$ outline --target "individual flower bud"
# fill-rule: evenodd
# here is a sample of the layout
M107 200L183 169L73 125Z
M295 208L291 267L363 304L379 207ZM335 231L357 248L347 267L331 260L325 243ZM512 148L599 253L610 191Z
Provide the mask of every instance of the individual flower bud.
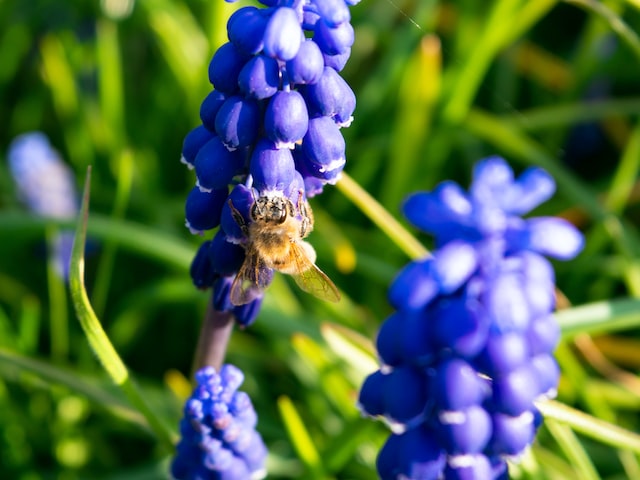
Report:
M224 144L229 150L233 150L242 147L251 145L257 138L259 126L261 122L261 113L258 103L253 99L244 98L236 95L228 98L221 106L216 117L215 123L216 131Z
M225 232L228 241L235 243L239 243L246 240L244 232L232 214L231 204L242 218L246 226L251 221L250 214L251 207L255 201L254 191L242 184L238 184L232 190L227 201L223 207L221 217L221 229Z
M247 6L241 8L232 14L227 23L227 31L229 40L242 52L249 55L254 55L261 51L263 47L263 39L265 30L269 17L263 9L259 9L253 6Z
M380 416L385 414L384 392L388 389L386 380L390 377L384 374L379 370L377 371L369 375L365 380L360 391L358 401L359 407L362 411L371 416Z
M325 66L332 68L338 72L342 71L350 57L351 53L351 48L347 48L343 53L334 55L329 55L323 52L322 54Z
M522 278L515 272L503 272L487 282L487 286L483 296L482 302L485 306L494 328L501 332L515 331L522 332L527 329L531 320L531 312L527 303L524 291L520 279Z
M259 100L271 97L277 92L280 80L280 73L278 63L275 59L262 55L257 55L247 62L240 72L238 81L241 91L247 96Z
M463 296L449 300L437 303L436 309L433 314L432 331L434 342L441 348L450 349L452 353L464 358L471 359L481 352L486 342L490 326L489 318L469 307L474 304ZM452 317L456 321L451 321Z
M228 188L215 189L210 192L203 192L198 187L194 187L189 194L187 198L185 207L186 219L186 225L193 234L202 234L205 230L209 230L219 226L222 208L227 198L228 192Z
M330 27L325 21L319 21L315 24L314 33L314 40L318 45L322 51L328 55L337 55L345 53L353 45L355 38L354 30L352 26L348 21L340 24L335 27Z
M267 137L274 142L277 148L293 148L296 143L302 140L307 131L309 122L308 113L305 101L301 94L296 91L278 91L270 100L265 112L264 121L264 127Z
M310 7L309 5L305 5L303 11L302 28L305 30L310 32L314 30L315 25L317 21L321 20L320 16L317 12L315 7Z
M282 6L277 8L268 21L264 34L264 53L269 56L284 61L292 60L297 54L304 37L298 16L295 10L291 8Z
M306 201L306 196L304 180L301 174L296 170L294 170L294 176L292 181L289 185L284 188L283 195L289 199L297 207L299 200Z
M216 278L216 274L213 270L209 255L209 250L212 242L208 240L201 244L190 266L190 274L194 285L199 289L205 289L212 286Z
M207 142L213 138L215 134L204 126L200 124L199 126L190 131L185 137L183 142L182 153L180 161L185 164L191 169L194 169L195 160L198 152Z
M511 332L503 333L493 332L488 338L484 349L480 357L479 362L482 367L484 372L493 377L507 374L523 365L529 361L529 350L525 336L519 332Z
M457 358L453 358L440 363L431 379L430 391L436 405L440 409L450 411L462 410L474 405L481 403L485 395L485 385L474 368L464 360Z
M254 186L262 196L266 192L274 192L272 191L284 192L285 188L294 180L295 166L290 149L278 149L273 142L263 139L257 143L252 154L249 167L249 171L253 178Z
M219 137L215 136L201 148L196 157L195 162L195 170L199 187L203 190L207 191L224 188L230 183L233 177L241 172L244 165L244 159L241 151L229 151L223 144Z
M228 241L225 234L222 230L218 230L211 243L209 252L211 267L216 274L220 276L228 276L237 273L241 266L245 258L245 252L244 248L237 244L232 243Z
M321 115L333 118L336 123L341 126L347 127L353 119L352 115L355 109L356 102L355 95L349 86L339 74L333 68L325 67L322 75L318 82L312 85L306 86L305 95L309 103L310 113L314 115Z
M302 144L303 162L310 172L315 176L330 181L336 181L346 162L345 153L345 142L340 131L338 126L328 117L319 117L310 119L308 129Z
M517 416L533 408L533 402L540 393L540 386L536 377L536 371L528 364L520 367L502 376L494 378L493 383L493 394L492 403L496 410L512 416Z
M444 472L444 480L460 480L497 479L493 472L492 466L488 458L482 454L469 455L464 454L462 455L451 455L447 457L447 465Z
M493 433L488 450L497 455L507 455L514 456L520 454L534 439L536 430L533 412L526 411L520 415L512 416L498 412L492 414Z
M286 62L286 67L287 75L290 82L300 85L305 84L313 84L319 81L324 69L324 60L322 52L315 42L310 39L301 43L300 48L296 56L292 59Z
M300 146L296 146L293 151L295 165L297 170L301 175L303 179L306 197L310 198L323 192L324 185L328 182L326 180L316 177L306 165L308 161L303 153Z
M239 51L230 41L220 47L213 56L209 66L209 80L215 89L226 94L234 94L238 89L238 77L241 70L250 57Z
M517 228L511 228L507 237L510 245L519 250L530 250L548 256L562 260L567 260L575 257L584 248L584 240L582 234L574 226L564 219L551 217L539 217L529 219L519 224Z
M388 299L392 306L397 309L402 309L419 310L423 308L438 294L440 287L437 280L433 274L433 259L429 258L424 260L412 262L405 266L395 277L388 291Z
M559 325L553 315L550 314L543 317L536 318L530 325L526 333L527 344L531 355L536 355L542 353L551 353L556 347L560 339L561 333Z
M428 379L424 372L420 369L408 366L402 366L393 369L385 380L383 395L384 411L384 415L395 424L412 426L421 421L424 417L426 410L429 405L428 388Z
M216 90L212 90L201 104L200 113L200 117L204 126L211 131L215 131L215 118L220 107L226 98L224 94Z
M404 361L404 347L403 343L404 337L406 320L404 315L396 312L384 321L381 326L376 337L376 348L379 356L384 365L393 367L401 365Z
M264 296L259 296L252 301L242 305L238 306L234 306L233 311L234 316L238 325L243 328L252 325L255 321L260 311L262 303Z
M326 24L330 27L336 27L345 22L349 22L351 18L349 9L344 0L315 0L313 3L319 15Z
M437 416L438 420L435 428L440 444L446 449L449 454L477 454L482 452L490 440L492 432L492 422L491 417L484 408L478 405L474 405L463 410L451 411L439 411Z
M560 376L559 366L551 354L541 354L531 358L531 367L533 368L536 378L538 386L538 396L542 396L548 398L554 398L557 393L557 387Z
M241 479L262 478L267 451L261 437L255 429L257 417L250 401L245 393L237 391L244 378L242 371L231 365L224 365L218 374L213 367L204 367L195 374L197 386L185 405L180 427L181 439L177 446L177 451L171 465L171 474L177 480L191 480L199 478Z
M438 479L445 466L446 458L444 450L437 444L434 433L426 428L418 427L399 435L391 435L387 440L379 453L376 464L381 480L415 479Z

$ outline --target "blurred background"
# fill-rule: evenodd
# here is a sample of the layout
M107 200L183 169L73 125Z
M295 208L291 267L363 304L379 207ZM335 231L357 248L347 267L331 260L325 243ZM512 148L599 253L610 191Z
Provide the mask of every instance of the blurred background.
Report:
M8 479L167 479L168 460L142 419L109 380L89 348L73 311L64 279L57 275L52 253L57 235L74 225L74 220L47 220L30 211L11 173L7 159L10 142L24 132L41 131L71 170L79 193L89 164L92 168L91 201L85 278L92 304L106 331L155 410L174 432L189 388L190 365L209 294L195 290L188 273L191 258L204 238L191 235L184 225L184 201L196 178L179 160L184 135L200 123L198 107L211 88L206 72L213 51L226 41L226 19L246 1L231 5L221 0L106 0L86 2L0 0L0 409L0 477ZM412 191L430 189L447 178L468 186L472 164L488 155L503 155L518 172L530 165L543 166L558 180L558 194L535 213L565 216L585 232L589 246L577 260L557 266L557 284L573 305L632 299L640 294L637 176L640 165L640 3L636 0L497 0L493 1L365 0L351 9L357 39L343 74L359 99L353 124L343 131L347 142L347 173L399 220L401 200ZM385 293L390 280L410 258L351 201L348 189L339 183L311 201L317 224L310 240L318 252L318 264L344 293L341 304L325 304L299 291L287 277L277 275L255 325L233 334L227 358L247 374L242 389L249 393L260 418L258 428L270 449L269 478L375 479L375 455L388 433L384 425L361 418L355 404L362 379L377 368L372 342L381 322L390 312ZM558 399L632 431L640 426L638 315L630 308L620 333L615 310L580 328L567 329L557 357L564 372ZM542 428L532 453L513 472L514 478L585 478L640 478L637 456L595 441ZM429 237L418 236L428 249ZM579 464L586 457L592 468Z

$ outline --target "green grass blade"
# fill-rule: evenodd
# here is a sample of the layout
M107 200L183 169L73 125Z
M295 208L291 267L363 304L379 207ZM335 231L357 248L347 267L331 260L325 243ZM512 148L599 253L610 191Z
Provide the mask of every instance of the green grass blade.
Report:
M597 302L579 306L557 312L555 316L561 327L563 338L568 339L582 333L588 333L592 334L616 331L640 326L640 299L624 299L618 300Z
M579 478L583 480L600 480L598 473L581 443L572 430L567 426L547 418L545 425L556 440L562 450L574 466Z
M143 414L164 449L168 452L173 450L172 442L168 431L156 415L149 407L129 374L127 369L108 338L93 310L88 298L84 285L84 250L86 238L86 226L88 218L88 210L90 183L90 166L87 173L80 215L73 247L69 281L71 293L78 319L90 345L105 370L114 383L120 387L134 407Z

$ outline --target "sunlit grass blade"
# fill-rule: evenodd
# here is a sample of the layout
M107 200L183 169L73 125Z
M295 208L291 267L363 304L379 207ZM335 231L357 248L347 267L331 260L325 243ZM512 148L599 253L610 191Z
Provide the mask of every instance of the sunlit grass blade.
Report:
M108 338L93 310L88 298L84 285L84 250L86 238L86 227L88 219L88 211L90 184L90 166L86 178L82 204L73 247L69 280L71 293L77 317L91 347L105 370L114 383L119 386L132 404L145 417L163 448L167 452L172 451L173 447L169 432L156 415L149 407L129 374L127 369Z
M575 468L580 479L587 480L599 480L600 478L587 453L584 449L581 443L572 430L567 426L548 418L545 423L546 428L549 430L566 456L570 459Z
M366 215L403 251L411 258L422 258L430 254L419 241L414 237L383 207L355 181L343 171L340 181L336 185L339 190Z
M559 311L555 315L561 328L563 337L569 339L580 333L596 333L611 332L640 326L640 299L623 299L619 300L596 302Z
M288 434L289 438L301 461L303 462L307 469L305 477L319 480L324 478L322 463L320 455L299 413L290 398L285 396L278 397L278 408Z
M550 418L566 424L574 430L599 442L607 444L619 449L628 449L640 455L640 435L610 423L606 422L563 404L553 401L543 401L535 404L546 418Z

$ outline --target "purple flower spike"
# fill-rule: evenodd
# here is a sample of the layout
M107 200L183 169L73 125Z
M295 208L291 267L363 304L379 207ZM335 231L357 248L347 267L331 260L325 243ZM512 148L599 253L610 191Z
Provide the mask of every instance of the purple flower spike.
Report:
M255 478L262 478L267 451L262 439L255 429L257 416L248 397L237 389L244 379L242 372L232 365L224 365L218 374L213 367L205 367L196 373L197 386L185 404L184 415L180 423L181 439L177 446L177 452L172 462L171 473L176 480L189 480L209 478L232 480ZM246 442L235 442L241 438Z
M348 127L353 119L352 115L355 109L356 103L355 95L349 86L339 74L333 68L325 67L322 76L318 82L306 88L306 96L309 102L311 113L326 116L333 118L338 125Z
M269 18L262 9L251 6L247 6L239 9L229 18L227 25L228 38L240 51L248 55L253 55L259 53L263 47L263 38L267 22Z
M185 137L183 142L182 153L180 161L185 164L191 169L194 169L195 159L200 149L210 140L214 137L214 133L202 125L200 125L189 132Z
M215 136L204 145L197 154L195 161L195 169L199 188L203 190L219 189L224 188L230 183L233 177L241 172L244 162L243 156L240 151L229 151L223 144L219 137Z
M288 148L292 149L296 143L302 140L307 131L309 122L308 113L305 101L301 94L296 91L280 91L273 96L270 101L265 112L264 125L267 137L275 143L277 148Z
M336 55L343 54L349 50L354 43L355 35L352 25L348 22L342 23L334 28L330 27L324 21L318 21L315 26L314 40L325 54L330 55Z
M338 126L328 117L317 117L310 120L307 133L303 139L302 148L303 158L306 166L313 175L329 181L336 181L346 162L345 153L346 145Z
M583 246L583 238L577 229L564 220L555 218L522 219L519 215L529 211L551 195L555 188L553 180L546 172L536 168L527 170L517 179L504 159L493 157L477 164L469 194L453 182L443 182L432 191L413 194L405 203L403 212L414 225L435 235L438 248L431 258L412 262L401 271L389 289L389 297L396 310L381 326L376 344L383 366L381 370L390 378L394 372L411 367L422 376L408 380L422 395L424 378L428 379L428 400L423 403L424 418L408 425L408 432L401 437L392 436L380 453L378 466L381 478L414 478L397 458L401 455L400 441L419 429L434 430L438 445L448 456L444 470L430 472L426 478L508 480L508 471L504 458L519 455L531 443L542 419L533 401L555 396L560 372L552 353L560 337L560 330L552 315L555 303L553 267L543 255L564 259L574 258ZM367 386L366 404L386 410L387 384L377 389ZM413 418L419 406L397 402L394 418ZM416 461L419 453L413 453L409 460Z
M246 54L241 53L232 43L228 42L220 47L213 56L209 66L209 80L215 89L226 94L234 94L238 89L238 77L241 70L249 58Z
M278 63L275 59L262 55L258 55L249 60L240 72L238 82L241 90L245 95L259 100L268 98L274 95L278 90L280 79L280 75Z
M255 148L251 157L249 170L254 182L254 187L262 195L271 192L283 192L294 180L295 165L290 149L279 149L270 141L266 140L262 140L257 143Z
M286 63L286 68L289 79L292 83L300 85L307 84L313 84L317 82L322 75L324 68L324 60L322 52L316 43L309 39L302 43L296 56Z
M198 187L194 187L188 195L185 208L186 218L186 225L193 234L202 234L203 231L212 229L219 225L222 208L228 194L227 188L220 189L216 189L210 192L202 192Z
M288 7L278 7L269 20L264 33L264 53L269 56L284 61L292 60L297 54L304 37L296 11Z
M232 96L223 103L218 112L215 123L216 131L227 148L231 150L241 147L248 146L256 140L261 119L260 107L256 101L252 99L248 99L238 96Z

